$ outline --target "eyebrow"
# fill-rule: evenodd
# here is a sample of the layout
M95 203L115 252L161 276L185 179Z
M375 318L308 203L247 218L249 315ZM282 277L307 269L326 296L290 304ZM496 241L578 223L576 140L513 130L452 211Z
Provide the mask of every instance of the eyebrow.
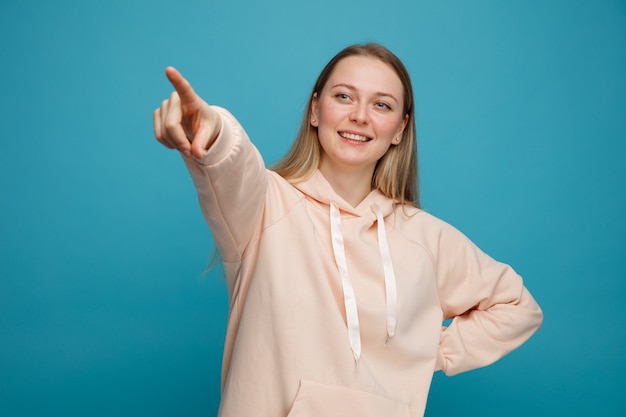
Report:
M343 87L348 89L352 91L354 91L358 90L356 87L350 84L344 83L340 83L333 85L331 88ZM384 97L388 97L392 99L397 103L399 103L399 100L393 95L389 93L383 92L376 92L375 95L378 96Z

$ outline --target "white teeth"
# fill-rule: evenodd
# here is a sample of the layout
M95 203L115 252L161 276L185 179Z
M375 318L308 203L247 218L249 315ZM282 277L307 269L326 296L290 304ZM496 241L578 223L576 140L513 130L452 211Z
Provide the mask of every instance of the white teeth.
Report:
M341 136L347 139L363 142L365 142L369 140L367 137L355 134L343 132L341 132L340 135Z

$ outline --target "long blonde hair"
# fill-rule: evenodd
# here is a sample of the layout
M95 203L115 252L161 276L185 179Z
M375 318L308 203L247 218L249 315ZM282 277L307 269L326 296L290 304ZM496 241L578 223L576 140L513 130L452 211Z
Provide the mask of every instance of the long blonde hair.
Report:
M302 122L299 132L290 150L272 169L288 181L295 184L304 181L310 177L319 166L321 151L317 130L310 122L310 117L312 110L312 99L316 93L318 97L336 66L342 59L352 56L363 56L376 58L390 66L398 76L401 81L404 91L403 110L408 119L407 125L403 132L403 137L399 144L391 147L377 163L372 179L372 188L378 190L386 196L401 203L420 207L418 177L416 131L414 116L414 102L412 85L409 74L402 62L390 51L382 45L374 43L350 45L332 58L321 72L313 88Z

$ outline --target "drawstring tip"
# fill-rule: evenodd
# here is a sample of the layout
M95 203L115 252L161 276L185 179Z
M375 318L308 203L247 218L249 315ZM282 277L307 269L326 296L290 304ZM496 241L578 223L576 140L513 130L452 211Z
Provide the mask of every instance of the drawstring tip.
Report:
M387 336L384 343L386 347L387 346L388 346L393 336L391 335L387 335Z

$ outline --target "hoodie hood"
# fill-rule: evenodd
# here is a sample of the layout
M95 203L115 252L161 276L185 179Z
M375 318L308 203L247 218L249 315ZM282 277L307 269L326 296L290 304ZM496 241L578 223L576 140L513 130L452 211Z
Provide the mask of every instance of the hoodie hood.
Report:
M356 296L349 273L349 261L346 257L342 220L342 216L359 217L367 220L370 227L376 222L379 249L383 266L385 289L387 316L387 338L380 343L388 344L395 334L397 317L397 297L396 280L387 239L385 224L385 218L393 213L395 203L377 190L372 190L360 204L354 207L337 194L320 171L316 170L312 177L308 180L294 186L309 197L328 207L331 232L332 246L335 261L341 280L349 340L355 361L357 365L361 354L361 338Z
M343 214L359 217L370 218L372 222L376 221L376 217L372 211L372 206L378 206L382 214L385 218L394 211L395 202L387 197L377 190L373 190L355 207L354 207L337 194L328 181L320 171L316 170L308 180L294 185L294 187L309 197L323 204L328 205L332 202L336 204Z

